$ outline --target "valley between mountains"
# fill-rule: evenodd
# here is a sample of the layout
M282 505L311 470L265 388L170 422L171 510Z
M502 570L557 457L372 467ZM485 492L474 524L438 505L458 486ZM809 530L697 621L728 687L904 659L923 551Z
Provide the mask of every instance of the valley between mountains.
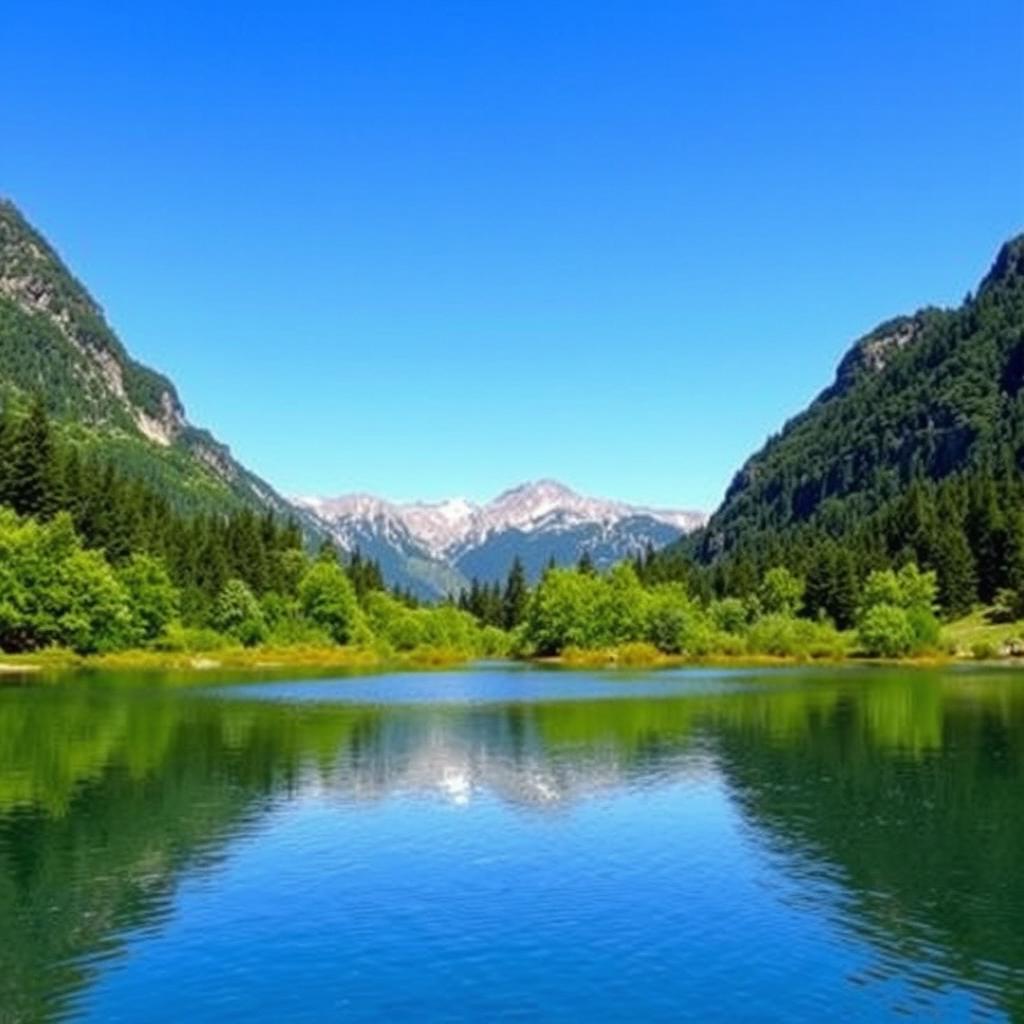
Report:
M683 507L664 509L586 496L551 478L523 483L480 505L462 498L402 503L364 494L288 499L233 457L227 445L190 421L171 379L135 361L107 322L101 307L11 202L0 203L0 513L0 573L7 572L0 604L0 646L7 654L62 647L84 654L135 647L190 652L270 642L284 648L335 644L348 649L558 655L568 650L609 651L633 643L666 656L749 655L837 657L849 652L893 656L972 651L977 657L1024 651L1024 310L1024 235L1007 240L974 290L955 308L924 307L881 324L853 343L827 387L743 463L711 517Z

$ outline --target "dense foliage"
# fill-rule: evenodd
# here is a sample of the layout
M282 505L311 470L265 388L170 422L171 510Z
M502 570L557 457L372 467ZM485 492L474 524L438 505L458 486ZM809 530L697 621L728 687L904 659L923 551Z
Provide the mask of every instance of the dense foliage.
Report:
M948 617L963 613L978 601L990 604L1000 595L1020 608L1024 573L1024 235L1005 245L977 292L955 310L927 310L883 325L855 345L840 366L835 383L751 458L735 478L722 505L703 530L646 565L647 578L681 578L705 593L746 596L769 567L782 564L807 580L807 611L826 614L842 628L854 624L864 582L872 571L914 562L937 573L939 606Z
M356 553L343 561L329 542L311 557L297 523L242 509L230 515L182 515L141 481L129 479L56 435L41 401L24 413L0 417L0 649L13 653L57 645L88 653L143 646L173 650L210 649L227 644L369 645L392 651L437 648L468 654L560 655L573 650L633 649L695 657L711 655L842 656L850 642L835 626L857 624L863 653L895 657L936 648L938 579L909 561L897 572L877 569L861 586L851 574L849 593L829 592L817 570L805 577L780 564L755 577L742 596L719 596L679 579L660 578L667 561L653 553L600 574L586 554L574 570L550 566L534 589L528 586L521 561L514 561L504 585L475 585L438 607L420 607L406 595L386 592L379 566ZM849 623L832 614L827 601L840 599Z
M355 554L344 564L329 544L314 558L306 552L299 524L242 508L230 514L181 515L165 498L141 481L123 476L108 462L89 456L55 432L41 400L23 414L8 410L0 420L0 649L12 653L56 645L87 653L147 645L167 649L211 648L227 644L362 644L402 651L425 645L465 653L496 653L502 649L500 637L480 626L472 615L454 608L414 609L404 595L386 594L378 565Z
M522 624L516 632L516 647L531 655L550 656L573 650L602 650L643 657L639 644L666 655L766 655L784 657L843 657L852 647L869 656L899 657L939 650L939 623L935 615L936 576L908 562L898 573L887 570L871 574L856 614L858 630L855 636L842 634L827 617L810 615L805 601L806 581L780 566L771 568L745 600L734 597L705 600L690 594L682 582L658 582L645 586L634 567L627 562L602 575L585 569L549 569L528 599Z

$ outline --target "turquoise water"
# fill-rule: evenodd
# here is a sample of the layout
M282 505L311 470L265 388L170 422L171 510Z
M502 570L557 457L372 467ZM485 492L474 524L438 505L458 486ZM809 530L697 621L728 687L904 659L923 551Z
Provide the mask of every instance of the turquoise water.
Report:
M898 672L853 668L764 672L692 670L639 674L573 673L494 665L462 671L341 679L181 682L87 677L0 686L0 1022L30 1021L691 1020L1023 1019L1024 1015L1024 674L1002 671Z

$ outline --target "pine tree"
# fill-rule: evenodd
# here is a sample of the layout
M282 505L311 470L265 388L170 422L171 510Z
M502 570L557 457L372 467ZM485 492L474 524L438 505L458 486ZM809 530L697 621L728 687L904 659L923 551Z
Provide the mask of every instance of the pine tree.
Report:
M33 402L28 413L15 428L5 484L7 502L20 514L45 519L52 517L61 505L60 469L53 432L42 399L38 396Z
M991 603L999 589L1005 584L1005 525L994 481L988 471L973 478L969 494L969 501L966 525L970 546L974 553L977 570L979 598L986 603Z
M516 555L509 572L502 597L502 620L501 625L507 630L511 630L520 624L525 614L528 593L524 567L520 558Z
M936 538L934 566L938 575L939 601L947 616L954 617L968 613L973 605L977 590L977 581L973 556L963 531L957 524L946 522L940 526Z

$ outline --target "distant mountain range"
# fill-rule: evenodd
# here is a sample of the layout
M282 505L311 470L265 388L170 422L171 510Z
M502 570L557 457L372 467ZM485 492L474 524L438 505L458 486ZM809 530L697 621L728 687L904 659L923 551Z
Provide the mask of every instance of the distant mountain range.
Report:
M576 562L585 549L600 567L652 545L661 548L704 522L695 512L659 510L584 497L551 480L517 486L482 506L458 499L436 503L397 504L366 495L288 500L233 458L227 446L189 422L174 384L165 376L135 361L106 321L102 308L64 264L54 249L9 201L0 200L0 406L26 404L32 395L41 394L57 426L83 450L98 453L128 474L143 479L181 511L225 513L244 506L297 517L312 542L327 534L349 553L356 550L379 561L386 580L430 599L456 591L474 576L486 581L504 577L516 555L522 558L530 577L536 578L551 558L560 564Z
M586 550L599 568L644 550L649 544L658 549L702 525L705 517L696 511L658 509L583 496L555 480L542 480L513 487L482 506L459 498L433 503L396 503L363 493L330 498L298 498L296 504L318 517L340 546L378 560L387 580L428 598L456 591L474 577L484 581L503 579L516 555L522 559L529 578L536 579L552 558L558 565L574 564Z

